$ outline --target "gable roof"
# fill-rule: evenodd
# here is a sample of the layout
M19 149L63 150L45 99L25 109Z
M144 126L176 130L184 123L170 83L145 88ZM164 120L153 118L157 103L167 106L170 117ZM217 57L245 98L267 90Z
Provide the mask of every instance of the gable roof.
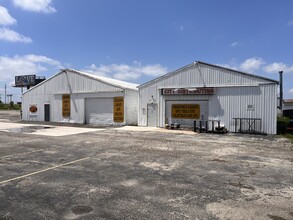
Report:
M140 88L148 85L161 80L177 73L184 70L189 68L195 65L204 65L216 68L230 71L243 75L251 77L268 81L273 83L277 83L278 84L279 82L275 80L260 76L244 72L233 69L220 66L200 61L196 61L192 63L182 67L174 71L168 73L164 75L149 81L138 86L138 88Z
M131 83L115 79L102 76L96 75L75 70L71 69L65 69L62 71L69 71L74 72L78 74L83 75L87 77L91 78L110 85L124 89L128 89L137 90L138 84Z
M79 71L72 69L61 69L61 71L50 77L44 81L43 81L35 86L32 87L28 90L23 93L24 94L34 89L50 80L58 75L63 73L64 72L72 72L100 82L116 87L123 89L139 90L138 89L138 84L131 83L123 81L110 78L87 73L80 71Z

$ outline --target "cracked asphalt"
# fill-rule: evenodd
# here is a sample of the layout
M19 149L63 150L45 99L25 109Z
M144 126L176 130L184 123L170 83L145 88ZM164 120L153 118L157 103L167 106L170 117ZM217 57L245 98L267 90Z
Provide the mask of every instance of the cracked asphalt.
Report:
M190 132L167 132L163 129L157 130L118 129L111 127L93 131L71 135L57 136L35 135L23 132L19 133L0 131L0 219L257 219L288 220L293 219L293 148L289 140L274 136L201 134ZM6 122L18 123L19 112L0 111L0 122L4 127Z

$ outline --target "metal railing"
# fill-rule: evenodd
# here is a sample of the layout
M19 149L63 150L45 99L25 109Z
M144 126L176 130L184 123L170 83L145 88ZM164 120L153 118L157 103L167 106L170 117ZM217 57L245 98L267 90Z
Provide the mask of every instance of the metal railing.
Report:
M195 119L194 124L194 132L199 131L201 134L202 132L209 133L209 132L216 133L226 133L227 131L227 129L223 126L221 126L220 121L221 120L200 120L196 121Z
M233 118L235 127L235 133L242 133L257 134L261 134L262 132L262 125L261 118Z

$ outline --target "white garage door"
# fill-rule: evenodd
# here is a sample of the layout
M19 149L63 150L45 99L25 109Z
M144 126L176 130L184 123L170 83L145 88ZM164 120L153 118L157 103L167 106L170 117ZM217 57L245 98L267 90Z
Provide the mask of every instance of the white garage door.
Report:
M85 102L86 124L91 124L101 124L99 125L113 124L113 98L87 98Z
M168 124L172 124L177 123L181 125L189 126L193 126L194 124L194 120L207 120L208 118L208 101L166 101L166 121ZM172 116L172 106L178 108L179 114L177 114L175 118L173 117ZM196 117L199 117L197 118L190 118L188 114L193 114L191 113L186 113L183 111L192 112L196 112ZM194 111L192 108L196 106L197 108L198 106L198 110ZM182 117L180 119L180 115L181 113ZM190 115L193 116L195 115Z

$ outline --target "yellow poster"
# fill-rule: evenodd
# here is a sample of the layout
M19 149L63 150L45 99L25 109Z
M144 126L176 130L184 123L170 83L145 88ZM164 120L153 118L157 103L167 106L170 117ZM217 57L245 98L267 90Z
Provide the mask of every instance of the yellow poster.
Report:
M69 94L65 94L63 95L62 96L62 113L63 117L70 117L70 96Z
M173 104L171 108L172 116L172 118L191 119L199 119L200 117L200 105L198 104Z
M113 113L114 111L113 117L113 121L116 122L124 122L124 97L114 97L114 102L113 104L114 108Z

